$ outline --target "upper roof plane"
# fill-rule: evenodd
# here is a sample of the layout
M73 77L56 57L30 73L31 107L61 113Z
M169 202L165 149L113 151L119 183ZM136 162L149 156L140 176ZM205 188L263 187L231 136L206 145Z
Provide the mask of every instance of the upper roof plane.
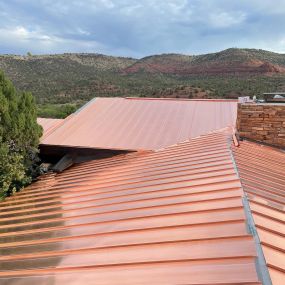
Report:
M233 100L192 100L170 99L132 98L95 98L74 114L67 118L64 123L42 138L41 144L46 145L68 146L75 147L111 149L130 150L153 150L158 149L193 138L224 127L235 125L236 118L237 102Z

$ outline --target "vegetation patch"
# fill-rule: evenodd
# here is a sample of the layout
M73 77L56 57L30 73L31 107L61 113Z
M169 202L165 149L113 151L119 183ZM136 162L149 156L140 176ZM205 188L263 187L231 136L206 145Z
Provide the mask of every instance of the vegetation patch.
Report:
M12 194L31 182L33 178L37 176L39 172L39 166L38 149L39 139L42 134L42 128L36 123L37 115L37 111L35 101L31 93L16 91L11 82L7 80L2 72L0 72L0 199Z
M285 55L262 50L250 49L228 49L223 51L209 54L192 56L175 54L166 54L150 56L140 59L107 56L98 54L80 54L30 55L26 56L8 55L0 55L0 67L19 90L32 92L39 107L39 116L46 117L61 118L67 116L73 109L78 108L95 97L142 97L187 98L236 98L240 96L259 96L265 92L276 92L285 91Z
M70 104L66 103L68 104L51 104L39 105L38 108L38 117L45 118L65 118L69 115L75 112L80 106L79 104Z

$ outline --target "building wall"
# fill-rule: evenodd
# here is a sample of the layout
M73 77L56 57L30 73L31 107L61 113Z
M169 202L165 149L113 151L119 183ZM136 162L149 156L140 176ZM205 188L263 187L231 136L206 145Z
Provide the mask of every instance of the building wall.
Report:
M241 138L246 138L262 142L267 144L274 145L280 147L285 148L285 104L263 104L245 103L243 104L238 104L237 123L237 130Z

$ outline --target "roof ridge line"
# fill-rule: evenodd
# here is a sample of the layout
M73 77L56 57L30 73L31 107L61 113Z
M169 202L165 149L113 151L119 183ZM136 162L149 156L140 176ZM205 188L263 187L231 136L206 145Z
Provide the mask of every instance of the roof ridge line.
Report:
M153 150L150 151L157 153L155 152L157 152L165 150L172 147L180 145L186 143L191 143L192 140L195 140L200 138L205 137L211 134L226 134L226 130L230 129L230 126L222 128L216 130L210 131L204 134L202 134L192 138L189 138L183 141L175 143L176 144L169 145L165 147Z
M120 98L128 100L155 100L160 101L158 100L167 101L192 101L211 102L237 102L239 101L234 99L230 99L216 98L218 99L212 98L214 99L208 98L203 99L201 98L196 98L191 99L185 98L164 98L158 97L160 98L152 97L120 97ZM104 97L107 98L117 98L115 97Z

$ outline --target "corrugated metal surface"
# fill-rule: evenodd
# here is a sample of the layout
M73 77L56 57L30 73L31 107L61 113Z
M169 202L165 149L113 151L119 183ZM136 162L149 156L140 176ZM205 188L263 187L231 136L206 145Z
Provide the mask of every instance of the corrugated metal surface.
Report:
M64 119L60 119L42 118L37 118L37 123L43 127L43 135L41 139L42 139L50 133L62 123L63 123Z
M81 147L86 147L110 149L122 149L135 150L140 149L153 150L168 146L222 128L235 125L236 117L237 102L228 100L176 100L154 99L108 98L97 98L90 102L83 108L67 120L61 126L41 140L41 144Z
M285 284L285 152L255 143L246 141L242 141L239 148L234 148L235 157L244 189L247 194L249 200L252 213L262 247L264 255L272 281L273 285L281 285Z
M1 257L0 284L19 285L66 284L71 285L86 284L259 284L255 266L256 253L252 236L247 233L245 217L242 201L243 192L234 168L227 141L227 136L223 133L214 133L155 152L135 153L79 164L53 177L48 176L0 204L0 239Z

